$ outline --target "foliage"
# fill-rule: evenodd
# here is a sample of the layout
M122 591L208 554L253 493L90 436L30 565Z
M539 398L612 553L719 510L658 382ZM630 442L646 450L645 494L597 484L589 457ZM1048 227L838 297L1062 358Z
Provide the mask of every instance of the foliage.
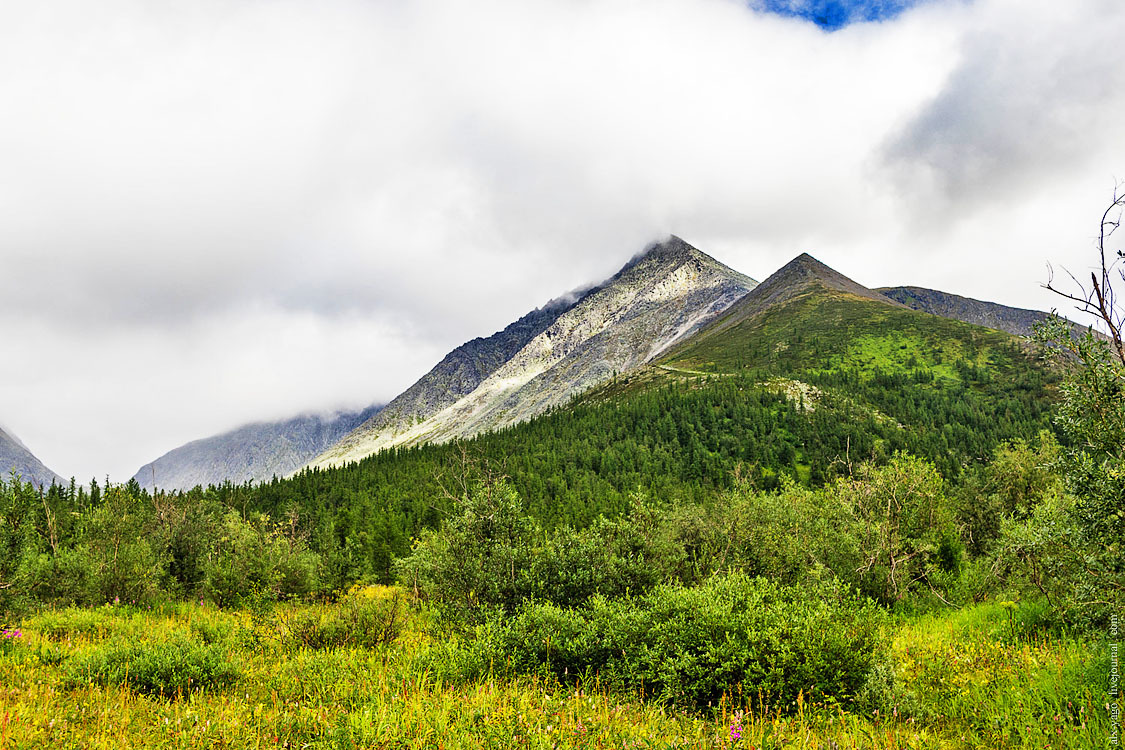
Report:
M303 540L295 530L295 523L273 525L265 515L257 515L252 522L245 521L236 513L228 511L219 530L221 535L215 549L203 566L203 589L211 599L222 606L232 605L248 594L259 592L276 599L305 596L317 589L319 556L307 550Z
M105 685L122 685L140 693L170 697L181 697L194 691L229 684L237 678L238 670L226 657L221 647L214 645L204 645L186 635L178 633L166 643L146 643L112 644L96 649L81 659L68 665L68 683L73 686L91 683Z
M112 646L169 644L198 627L222 634L249 627L246 616L195 602L146 608L104 607L97 629L48 636L38 628L50 612L15 622L27 643L0 658L7 721L0 722L0 745L7 747L281 747L516 748L663 747L706 748L837 747L846 750L908 748L1028 750L1041 747L1102 748L1109 744L1104 688L1090 682L1105 672L1102 646L1071 638L1027 639L1018 625L1024 605L1015 610L1016 638L1011 637L1007 611L997 605L973 606L958 612L900 620L891 626L892 646L882 647L893 681L869 713L802 696L800 703L753 711L733 692L699 713L675 711L628 693L608 692L594 681L562 684L536 677L491 678L453 682L439 680L445 658L465 653L464 643L421 632L418 610L410 608L403 637L381 649L347 648L325 651L254 648L235 639L223 643L238 671L232 684L195 691L185 700L166 700L111 681L75 682L67 676L76 664ZM338 605L281 603L279 609L294 613ZM732 745L731 726L741 726L741 743Z
M932 586L932 575L939 569L952 570L960 565L960 551L953 526L952 509L944 494L943 483L933 466L914 457L897 456L886 467L862 466L858 478L839 481L836 489L854 510L859 522L856 526L861 556L860 585L864 592L884 602L901 601L911 590L923 585Z
M612 600L595 596L585 607L570 609L551 604L528 603L513 617L493 621L479 642L489 661L516 673L596 678L621 690L642 691L668 703L701 707L717 703L726 694L736 691L775 706L792 706L799 695L849 701L869 676L880 619L872 606L853 603L832 587L783 587L763 579L734 574L710 579L698 587L659 586L643 596Z
M482 622L492 609L511 615L528 599L576 607L595 595L610 598L644 594L665 583L695 584L716 572L740 570L795 586L832 579L891 605L918 591L937 592L956 582L964 558L950 502L933 464L900 454L884 466L859 465L856 478L842 478L827 487L811 490L786 479L778 493L756 491L746 481L706 506L666 506L637 499L629 513L614 519L602 519L582 530L565 527L550 535L544 533L505 480L488 489L474 483L473 493L441 530L425 535L398 567L403 582L459 622Z
M533 520L525 514L520 498L504 479L473 479L456 503L457 513L450 517L442 530L427 535L417 544L413 555L400 562L398 569L401 579L425 597L439 602L456 617L469 618L489 607L497 607L511 612L531 592L527 572L530 568L537 529Z
M342 597L337 605L332 607L315 607L296 610L282 610L274 615L274 620L277 637L285 647L296 650L303 649L321 650L358 647L371 649L392 643L402 632L405 614L402 596L396 591L387 594L372 588L357 588Z
M1001 525L1004 519L1025 521L1039 504L1064 492L1061 478L1055 469L1060 453L1060 446L1051 432L1042 431L1035 442L1018 439L998 445L991 462L974 468L956 491L956 514L969 550L974 556L992 552L1001 534Z
M1037 331L1040 339L1054 346L1050 354L1066 368L1056 420L1067 445L1049 466L1061 476L1071 497L1049 497L1025 519L1015 518L1008 524L1002 561L1007 563L1050 600L1060 615L1073 622L1102 627L1125 600L1125 564L1122 560L1122 541L1125 537L1125 445L1121 437L1125 432L1125 364L1111 351L1107 342L1090 332L1077 337L1066 322L1056 317Z

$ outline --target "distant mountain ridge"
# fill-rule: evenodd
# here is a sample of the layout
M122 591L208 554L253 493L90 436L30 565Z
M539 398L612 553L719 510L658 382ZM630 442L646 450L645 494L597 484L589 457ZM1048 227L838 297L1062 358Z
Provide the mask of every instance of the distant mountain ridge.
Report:
M357 460L388 447L463 438L523 421L564 402L592 386L649 361L711 321L757 285L755 281L731 269L674 236L634 257L612 278L583 292L572 302L556 307L550 305L520 332L536 334L466 393L446 394L432 391L440 379L437 367L387 407L388 416L379 415L309 464L320 469ZM413 416L412 423L402 420L404 413Z
M237 484L265 481L290 474L378 412L381 406L372 406L360 411L340 412L329 415L304 415L283 421L252 423L228 432L188 443L141 467L133 477L143 488L150 490L155 486L162 490L187 490L199 485L220 484L227 481Z
M49 487L52 483L63 484L64 480L57 474L48 468L16 437L0 428L0 476L7 482L13 469L23 482L29 482L38 487Z
M1030 336L1034 331L1034 326L1048 319L1050 315L1044 312L1011 307L992 302L982 301L936 290L913 286L883 287L876 290L889 298L916 310L1022 336Z

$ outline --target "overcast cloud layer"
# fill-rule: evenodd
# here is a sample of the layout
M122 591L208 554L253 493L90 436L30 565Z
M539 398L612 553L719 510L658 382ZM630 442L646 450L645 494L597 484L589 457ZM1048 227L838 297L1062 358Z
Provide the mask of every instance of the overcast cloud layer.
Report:
M141 464L180 444L254 420L389 400L460 342L495 331L555 295L607 276L648 242L672 232L758 280L804 250L867 285L914 284L1025 307L1048 308L1058 303L1039 288L1048 261L1082 272L1092 261L1092 238L1116 177L1125 177L1124 5L1117 0L933 0L880 23L858 23L830 33L803 19L767 14L728 0L331 0L65 3L6 3L0 12L0 421L64 476L128 478Z

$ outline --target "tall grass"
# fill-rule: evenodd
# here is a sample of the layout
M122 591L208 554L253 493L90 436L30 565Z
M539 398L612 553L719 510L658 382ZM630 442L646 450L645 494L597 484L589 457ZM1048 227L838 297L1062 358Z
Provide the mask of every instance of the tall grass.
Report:
M312 649L287 634L285 622L311 622L331 633L359 619L342 604L285 605L265 617L189 604L146 610L119 607L41 612L18 625L22 635L0 653L0 748L195 748L199 747L422 748L829 748L884 750L895 748L1100 748L1108 746L1108 726L1100 684L1104 662L1101 645L1061 634L1011 635L1008 611L994 604L948 614L913 617L893 627L883 691L867 713L799 695L794 705L754 714L749 696L727 695L701 712L689 713L602 687L596 674L584 683L562 685L548 678L484 676L468 682L442 682L433 668L436 658L454 658L459 648L430 632L423 613L410 609L396 638L367 647L361 633L339 637L339 647L319 640ZM123 672L77 681L78 666L110 651L157 652L180 644L189 661L211 648L238 669L230 680L188 686L172 695L146 692ZM133 661L119 662L132 675Z

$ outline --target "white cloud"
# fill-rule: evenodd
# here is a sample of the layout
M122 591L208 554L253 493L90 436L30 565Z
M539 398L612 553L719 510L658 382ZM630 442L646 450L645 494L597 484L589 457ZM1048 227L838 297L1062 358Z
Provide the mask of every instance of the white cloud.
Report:
M865 284L915 283L1031 307L1052 304L1037 288L1047 259L1081 268L1114 174L1125 168L1125 146L1113 135L1125 106L1113 73L1121 68L1125 12L1107 0L930 2L888 22L855 25L830 35L803 21L762 15L733 0L483 0L469 4L430 0L223 1L171 5L125 0L91 4L50 0L0 9L0 305L9 356L0 361L0 416L59 473L126 475L173 445L254 419L391 398L456 344L499 328L552 296L607 276L650 239L672 232L759 279L806 249Z

